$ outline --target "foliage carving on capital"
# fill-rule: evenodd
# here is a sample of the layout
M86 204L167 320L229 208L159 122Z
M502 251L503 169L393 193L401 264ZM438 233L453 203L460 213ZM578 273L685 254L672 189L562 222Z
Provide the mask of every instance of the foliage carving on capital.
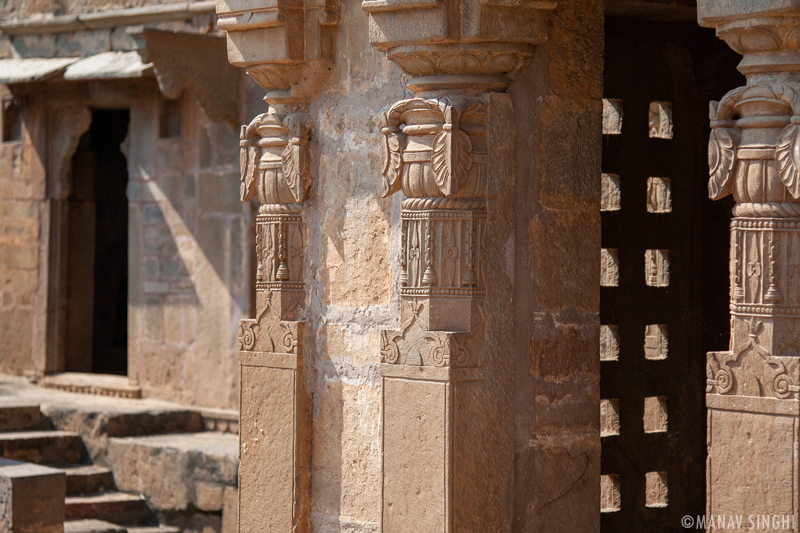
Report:
M794 202L800 199L800 94L797 88L786 84L752 85L731 90L720 102L710 102L710 124L712 129L709 140L708 156L709 168L709 198L716 200L733 193L737 202L755 203ZM763 187L755 187L758 182L766 183ZM786 197L785 192L789 192L790 198Z
M436 99L413 98L396 103L382 116L384 198L402 189L407 197L481 197L485 192L485 152L478 149L473 140L479 143L485 134L486 102L482 99L471 97L453 97Z
M307 198L313 182L311 170L311 155L308 143L314 125L303 113L294 113L284 117L272 112L259 115L247 126L242 126L240 139L241 197L242 202L246 202L258 195L263 204L290 204L301 203Z

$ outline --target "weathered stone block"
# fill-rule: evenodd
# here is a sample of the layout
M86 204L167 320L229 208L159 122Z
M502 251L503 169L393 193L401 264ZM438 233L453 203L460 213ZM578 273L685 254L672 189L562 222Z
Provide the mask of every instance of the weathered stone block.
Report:
M653 433L666 432L668 428L668 421L666 401L666 397L661 396L657 397L648 397L644 399L644 407L643 424L645 433Z
M0 432L21 431L34 428L40 424L41 414L38 404L4 401L0 406Z
M145 494L151 507L160 510L186 510L190 505L206 511L220 511L223 506L224 487L236 487L238 467L238 440L236 435L213 432L202 433L126 438L109 438L108 443L108 453L106 461L113 473L117 488L121 490Z
M294 497L301 497L295 476L301 475L303 466L297 463L295 443L296 439L309 437L297 431L307 431L308 427L299 427L296 417L296 372L292 369L242 366L242 404L240 433L242 466L239 477L240 499L240 532L245 533L255 533L266 530L291 531L300 517L295 517Z
M444 383L395 379L384 379L384 476L383 499L383 528L388 531L406 532L431 531L447 531L446 526L451 521L444 495L450 492L447 481L451 471L447 459L452 437L445 405L449 396L448 385Z
M4 459L0 459L0 530L13 532L31 533L59 531L65 516L66 475L61 471L42 466Z

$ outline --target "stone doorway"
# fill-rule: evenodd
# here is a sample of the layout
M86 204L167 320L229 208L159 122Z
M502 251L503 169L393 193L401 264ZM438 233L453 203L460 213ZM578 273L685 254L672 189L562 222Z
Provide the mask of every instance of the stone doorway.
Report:
M726 264L728 260L728 230L732 203L712 203L707 191L708 100L719 99L729 88L743 84L734 69L739 60L711 31L698 28L695 22L648 22L631 18L607 18L606 23L603 171L601 297L601 528L603 532L676 531L683 515L702 515L705 509L706 412L705 403L705 352L727 345L728 325Z
M81 137L72 160L72 186L68 204L68 233L66 304L65 371L127 375L128 242L128 205L126 189L128 179L127 162L121 146L128 134L129 110L93 110L90 129Z

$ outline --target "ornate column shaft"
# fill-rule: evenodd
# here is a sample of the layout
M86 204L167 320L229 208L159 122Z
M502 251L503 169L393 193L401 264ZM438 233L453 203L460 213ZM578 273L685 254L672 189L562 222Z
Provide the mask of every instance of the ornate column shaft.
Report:
M241 201L248 202L257 195L261 203L256 220L256 319L242 320L239 329L241 394L240 417L239 532L303 533L309 531L311 456L311 400L305 376L308 365L303 316L305 303L304 264L307 235L301 211L313 185L309 144L314 124L307 112L308 104L327 77L333 49L334 30L339 21L339 4L334 1L296 0L287 2L272 0L221 1L216 4L220 27L227 32L229 62L248 69L248 74L268 92L264 99L269 105L269 111L254 118L248 126L241 127Z
M366 0L361 5L370 16L370 42L411 77L405 84L418 96L392 104L383 116L384 162L384 196L403 191L399 328L381 331L381 364L383 416L383 482L382 527L385 532L503 531L512 528L506 506L513 468L513 401L507 391L513 389L513 325L499 317L511 317L509 283L499 271L499 245L492 241L492 206L487 206L491 192L514 180L513 165L514 127L509 96L496 94L510 86L507 77L546 37L546 11L555 3L530 1L511 4L475 0L392 3L381 0Z
M731 341L728 351L707 354L708 457L707 470L707 514L776 515L786 519L779 528L772 523L770 531L798 531L800 493L797 483L800 418L800 188L800 39L800 10L783 2L719 2L703 0L697 3L700 24L717 28L717 35L744 57L738 68L748 79L747 86L735 89L710 106L711 134L709 145L709 196L716 200L732 193L736 202L731 225L730 276Z

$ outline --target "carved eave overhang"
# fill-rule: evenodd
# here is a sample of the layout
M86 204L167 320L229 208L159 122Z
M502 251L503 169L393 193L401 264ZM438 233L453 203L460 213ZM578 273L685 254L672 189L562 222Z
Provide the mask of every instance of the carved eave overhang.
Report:
M453 90L502 91L511 83L505 76L518 68L524 59L532 54L535 46L546 40L549 13L556 7L556 1L536 0L400 0L363 0L362 7L369 15L370 44L382 51L406 74L412 77L405 84L416 93L440 90Z
M239 71L228 63L224 37L176 32L145 28L140 31L130 33L137 42L137 50L145 62L152 62L160 90L168 99L178 99L187 89L204 109L210 119L216 122L225 122L236 128L239 123Z
M266 99L283 103L306 103L310 101L330 71L335 41L335 31L341 20L341 4L339 0L258 0L217 0L218 27L226 32L228 45L228 58L231 64L248 69L247 73L261 86L270 91Z

